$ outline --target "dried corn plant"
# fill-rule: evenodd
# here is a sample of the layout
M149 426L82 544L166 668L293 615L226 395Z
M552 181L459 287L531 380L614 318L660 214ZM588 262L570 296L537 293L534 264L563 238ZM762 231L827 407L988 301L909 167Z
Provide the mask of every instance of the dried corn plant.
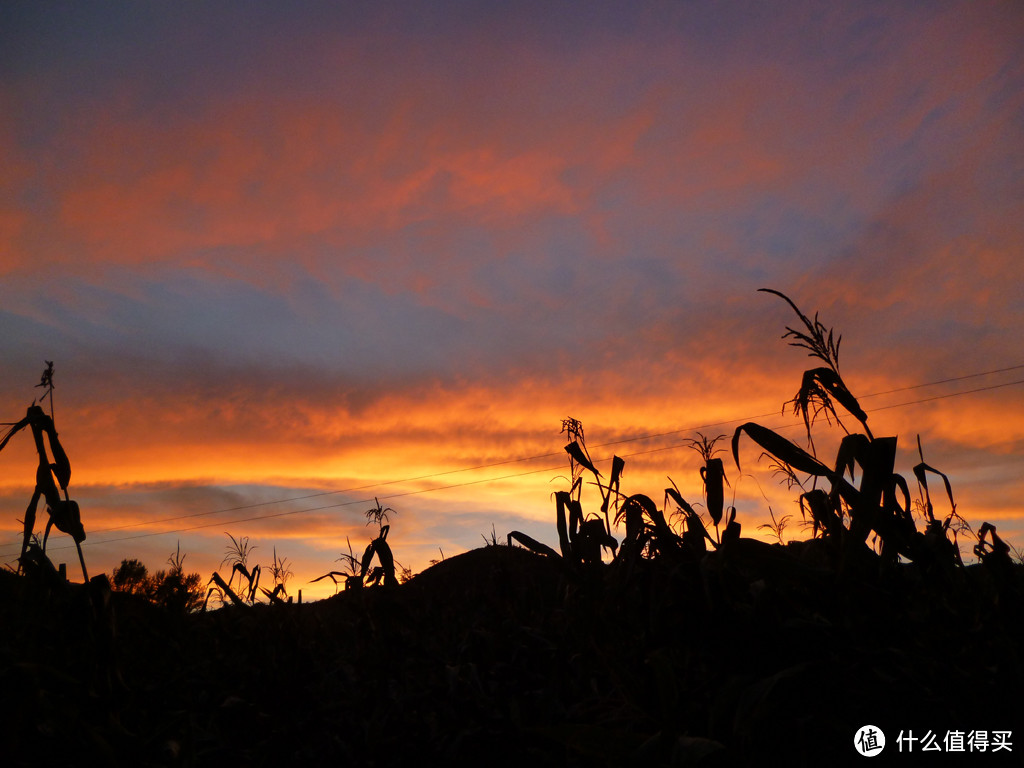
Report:
M386 540L390 530L389 515L398 514L394 509L383 507L375 496L375 506L366 511L367 525L374 524L378 525L378 534L367 547L360 562L360 581L364 584L376 585L382 583L386 586L394 586L398 584L395 563L391 548ZM378 560L379 566L371 566L375 556Z
M272 591L260 586L260 591L273 603L281 603L288 599L287 588L287 582L294 575L286 558L279 558L276 553L276 545L273 550L273 559L269 569L274 585Z
M722 460L714 455L722 450L716 448L717 442L726 436L720 435L710 439L698 431L699 439L691 439L688 446L700 455L704 463L700 470L700 475L703 482L706 508L715 528L716 538L720 543L719 525L723 517L724 509L724 486L728 484ZM735 507L731 507L726 529L727 539L738 538L740 529L735 519L736 513Z
M617 502L619 483L624 464L621 458L614 456L610 481L605 484L586 447L583 423L576 419L569 418L562 421L562 432L571 439L565 448L570 464L570 490L555 492L556 524L562 560L572 568L601 565L602 550L606 548L615 553L619 543L611 533L610 506ZM602 493L601 515L593 514L589 517L584 514L581 498L584 474L587 470L594 476L594 483ZM548 546L519 531L511 531L506 538L510 546L515 541L536 553L556 557L560 556Z
M249 544L249 537L243 536L237 538L225 531L231 542L225 549L225 556L219 567L231 566L231 574L227 583L228 587L232 586L236 573L239 578L239 591L245 586L245 598L250 604L255 602L261 569L257 563L250 570L248 563L251 554L257 547Z
M875 437L867 425L867 416L843 380L839 370L840 339L815 316L811 321L791 299L777 290L761 289L784 299L802 321L802 331L788 326L783 337L827 365L805 372L797 395L788 404L804 420L810 453L773 431L752 422L737 427L732 438L732 454L740 467L740 438L745 434L776 462L776 471L781 470L791 485L812 486L800 496L801 511L811 516L815 531L836 544L845 559L861 556L869 537L879 542L882 560L894 564L898 559L949 562L962 565L955 539L957 514L948 477L922 461L913 469L923 496L921 504L926 524L926 532L918 531L914 522L909 488L906 479L895 471L897 441L896 437ZM816 418L823 415L829 424L835 422L845 433L833 464L824 464L815 453L812 431ZM935 519L927 483L929 473L942 477L952 509L943 523ZM838 408L858 422L862 431L850 432L843 424ZM979 558L1001 552L999 546L987 547L979 538ZM797 475L807 475L807 482L799 480ZM820 482L829 488L817 488Z
M649 559L676 556L685 542L671 528L664 514L650 497L643 494L633 494L625 499L620 505L615 519L617 524L625 524L625 535L616 560L633 564L637 559Z
M665 506L667 510L671 500L677 510L671 514L671 520L681 516L683 523L682 543L692 551L696 553L702 553L707 551L707 543L711 543L713 547L717 547L720 543L708 533L706 525L698 512L682 495L676 483L669 477L671 487L664 489Z
M769 531L775 538L778 544L785 544L783 533L793 515L785 514L777 519L773 509L769 507L770 522L759 525L757 529Z
M367 520L367 525L374 523L380 528L384 525L390 522L390 515L397 515L397 512L392 508L382 506L375 496L375 506L365 511L365 516Z
M871 433L867 425L867 416L843 381L839 369L839 353L842 337L834 335L834 330L825 326L819 319L817 312L811 321L788 296L774 289L759 289L764 292L779 296L789 304L800 320L804 330L800 330L787 326L783 339L792 339L789 345L807 350L809 356L824 362L825 366L806 370L798 393L786 404L791 406L793 413L801 416L806 428L808 443L813 452L812 426L819 416L823 416L830 423L833 418L845 431L834 404L839 403L848 413L858 420L869 438Z
M348 553L342 552L336 561L343 563L343 570L339 571L333 570L319 577L312 579L310 583L314 583L330 577L336 588L340 578L346 589L353 589L362 586L362 579L360 575L360 560L355 556L350 539L347 535L346 538Z
M379 535L369 543L360 562L360 583L365 586L375 586L379 584L386 586L394 586L398 584L395 563L392 551L386 540L390 530L390 525L383 525L379 530ZM378 560L379 566L371 566L375 556Z
M71 465L57 434L53 416L54 367L52 361L47 361L38 386L45 390L38 402L49 399L51 412L48 416L35 399L27 410L25 417L18 422L6 424L9 428L0 440L0 452L6 446L13 436L27 427L31 430L39 460L36 472L35 487L24 516L22 549L19 558L19 571L23 568L34 530L37 509L40 500L44 500L48 517L39 553L44 558L48 537L53 526L72 537L78 553L85 583L90 581L80 545L86 538L78 504L69 498L68 487L71 475Z
M311 581L311 584L329 577L337 586L339 578L343 580L346 590L381 585L388 587L399 585L394 555L387 540L390 531L389 516L398 514L394 509L383 507L375 496L375 506L365 512L367 525L376 524L378 528L377 536L371 540L360 559L356 559L350 541L347 536L349 554L342 553L339 559L346 566L344 571L331 571ZM411 570L401 567L403 581L411 579ZM378 565L374 566L373 561L376 556Z

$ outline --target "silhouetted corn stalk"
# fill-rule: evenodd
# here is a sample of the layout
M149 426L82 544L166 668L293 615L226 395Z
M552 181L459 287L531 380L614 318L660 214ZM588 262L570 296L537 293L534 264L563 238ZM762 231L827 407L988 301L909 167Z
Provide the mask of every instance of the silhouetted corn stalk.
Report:
M698 431L699 439L689 440L690 446L702 457L704 464L700 469L700 475L703 482L707 510L715 527L717 541L722 542L719 527L724 511L724 485L728 483L724 470L722 460L713 455L719 450L714 446L725 435L720 435L710 439ZM739 524L735 522L735 509L733 508L727 524L727 539L739 538Z
M790 402L794 413L802 417L812 453L814 445L811 429L816 417L823 414L829 423L834 419L845 431L836 404L859 422L863 432L848 432L841 442L833 466L828 466L814 456L773 431L751 422L736 428L732 440L733 457L739 467L739 440L744 433L777 462L789 486L804 486L797 477L798 472L813 478L812 489L801 494L800 501L802 514L810 515L814 531L832 540L842 539L845 556L854 556L873 532L881 543L881 557L888 562L896 562L897 558L943 560L962 565L955 539L947 538L953 520L958 518L948 477L922 460L913 470L922 490L926 532L921 534L914 523L909 488L905 478L895 471L896 437L875 437L867 426L867 416L838 372L840 339L815 316L812 320L802 313L793 301L777 290L761 289L785 299L800 319L804 330L787 327L784 337L827 365L804 373L800 390ZM927 483L928 473L942 476L951 505L950 515L940 524L935 518ZM979 550L986 555L1002 551L997 544L987 548L979 536ZM815 487L818 481L828 483L828 491Z
M203 610L205 611L210 597L214 591L219 590L222 596L230 599L233 604L242 607L246 606L246 602L236 594L217 572L213 572L210 582L217 586L209 588L203 604Z
M25 418L11 425L0 441L0 451L4 448L13 436L26 427L31 430L39 459L36 474L36 482L33 494L27 506L23 523L24 532L19 563L25 558L34 529L36 513L40 499L45 500L48 518L40 550L44 557L46 545L51 528L56 525L57 529L72 536L76 546L85 582L89 581L81 545L86 538L78 504L69 498L68 490L71 474L70 462L58 438L53 419L53 361L46 361L47 365L37 386L46 389L40 400L50 398L51 414L47 415L35 401L28 407ZM52 455L52 462L47 454L47 444Z
M787 526L792 515L784 515L777 519L773 511L769 506L770 523L766 523L758 526L758 528L770 531L775 537L778 544L784 544L783 532Z
M329 577L337 588L338 582L338 577L340 577L345 585L345 589L354 589L362 586L362 581L359 570L359 565L360 561L355 556L349 537L347 535L346 540L348 548L348 553L342 552L337 561L344 563L344 570L340 571L331 571L310 581L311 584Z
M282 603L286 601L282 598L288 598L286 584L289 578L293 575L289 567L286 559L277 557L275 545L273 552L273 559L270 568L271 575L274 581L274 587L272 591L260 586L260 591L273 603Z
M618 456L613 457L611 477L606 487L602 481L602 476L590 456L586 446L583 424L577 419L569 418L562 421L562 431L572 439L564 448L570 459L570 467L571 487L567 494L579 512L580 526L584 520L582 512L581 501L584 469L594 474L594 483L600 489L602 496L601 512L604 517L604 540L611 539L611 524L609 508L617 498L621 475L625 462ZM571 514L574 508L567 505L566 509ZM593 533L596 527L591 525L588 529ZM567 550L563 544L563 555ZM568 537L572 531L566 531Z
M385 509L375 497L375 506L366 511L367 525L374 523L379 526L378 535L369 543L360 559L356 560L351 544L347 537L349 552L338 559L346 564L346 571L331 571L311 581L313 583L329 577L337 585L339 576L344 580L346 590L381 584L388 587L398 585L399 581L396 576L396 565L392 551L386 540L391 526L383 523L389 519L389 515L397 514L393 508ZM378 560L379 566L371 566L375 556ZM408 570L403 568L403 578L407 578Z
M228 582L229 586L234 582L235 573L239 574L239 590L242 586L243 580L246 586L246 600L250 603L255 602L261 569L258 564L249 569L248 560L251 552L258 547L249 545L249 538L244 536L237 539L229 533L225 532L231 541L225 551L225 557L222 561L220 567L230 565L232 569Z
M668 501L672 500L684 518L684 531L681 542L694 553L702 553L707 551L707 542L711 543L713 547L717 548L720 542L711 536L699 514L684 498L673 480L669 477L672 487L665 489L665 502L667 507Z
M360 583L365 584L368 577L371 584L375 585L383 581L383 586L393 586L398 585L393 554L386 539L390 529L390 525L385 525L380 528L378 537L372 540L364 552L360 565ZM375 555L381 565L371 570L370 566Z
M776 289L758 289L780 297L787 302L798 316L806 330L802 331L787 326L783 339L793 339L789 345L807 350L809 356L817 358L827 365L804 372L801 388L791 401L793 413L801 415L805 425L809 444L813 446L811 428L818 415L835 418L838 424L842 425L832 401L837 401L860 422L866 434L871 438L871 432L867 425L867 416L843 381L839 371L839 350L842 336L835 337L833 329L827 328L820 322L816 313L813 320L804 315L790 298Z
M601 473L594 464L586 448L582 422L570 418L562 421L562 430L573 439L564 447L570 461L570 490L555 492L556 526L562 558L570 567L599 565L602 561L602 547L617 551L618 542L611 534L609 508L617 498L620 479L624 464L621 458L613 457L612 476L607 486L603 486ZM595 476L595 483L601 491L603 499L601 510L604 520L597 516L587 518L583 512L581 497L584 470L590 471ZM509 545L513 540L539 554L556 555L552 549L520 531L511 531L507 538Z
M663 511L658 509L654 501L644 494L634 494L624 500L615 519L616 524L624 523L626 532L618 558L629 561L641 558L672 557L684 543L671 528L666 519Z
M974 548L975 555L984 562L1001 566L1007 566L1011 563L1010 554L1010 547L996 534L996 527L986 521L978 531L978 543ZM986 540L989 535L992 541Z

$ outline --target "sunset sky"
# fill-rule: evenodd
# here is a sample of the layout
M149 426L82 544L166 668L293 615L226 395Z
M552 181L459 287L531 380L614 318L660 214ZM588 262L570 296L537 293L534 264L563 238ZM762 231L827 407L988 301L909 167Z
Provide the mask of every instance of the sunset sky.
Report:
M414 571L515 529L556 545L553 492L567 488L562 418L579 418L602 470L615 452L627 458L622 490L662 498L670 476L691 502L702 498L697 456L686 440L726 433L751 418L800 441L799 420L780 411L814 361L779 338L796 319L784 301L756 290L775 287L842 335L841 368L876 434L900 437L899 470L911 479L920 434L927 462L950 475L960 514L1024 547L1024 6L1014 2L586 3L6 3L0 4L0 421L17 422L33 399L46 359L55 362L54 419L73 466L70 493L82 507L89 573L109 572L126 556L160 569L179 543L187 568L210 578L232 536L247 536L265 570L276 546L307 599L333 593L333 584L309 580L333 569L349 535L358 556L372 535L363 514L377 499L396 510L389 539L397 559ZM741 475L727 449L722 455L744 533L759 536L769 511L794 515L786 536L803 537L795 502L744 440ZM31 435L23 433L0 454L0 562L14 563L36 463ZM54 535L49 554L81 577L69 536ZM822 427L817 445L828 460L841 431Z

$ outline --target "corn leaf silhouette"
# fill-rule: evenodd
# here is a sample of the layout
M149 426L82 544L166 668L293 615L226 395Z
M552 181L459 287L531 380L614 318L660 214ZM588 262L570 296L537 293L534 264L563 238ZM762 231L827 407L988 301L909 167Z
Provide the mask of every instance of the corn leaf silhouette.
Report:
M696 514L696 513L688 502L685 501L678 489L674 487L664 489L666 496L672 499L683 512L687 514Z
M826 491L822 489L813 489L799 496L799 501L802 517L806 520L809 513L811 519L813 536L817 536L820 530L826 536L836 537L840 536L843 529L841 514L841 508L837 510L837 505Z
M833 369L820 367L805 371L800 389L791 401L794 413L800 415L808 428L812 424L819 413L824 412L827 419L829 414L842 424L831 401L834 400L859 421L864 429L870 435L867 423L867 415L841 378Z
M604 489L604 493L601 508L603 514L607 515L613 495L617 496L619 492L621 476L624 468L624 460L618 456L613 456L612 470L608 484Z
M578 441L575 440L565 446L565 450L576 463L589 470L599 478L601 477L601 474L593 464L590 459L585 453L581 447Z
M549 557L558 558L558 553L546 545L519 531L511 531L507 536L507 542L508 546L512 546L512 542L516 541L528 549L538 554L542 554Z
M951 515L955 513L956 507L950 481L947 475L922 461L913 468L914 474L923 489L925 496L925 513L929 520L934 520L933 507L930 497L927 479L928 472L934 474L942 478L950 504L951 510Z
M708 510L713 522L717 526L722 518L724 507L724 484L726 480L722 459L712 458L707 461L705 466L700 468L700 475L705 485L705 492Z
M777 459L796 470L810 475L829 478L833 476L833 471L802 449L774 431L752 422L748 422L737 427L732 438L732 453L738 468L740 467L739 452L739 438L744 432L762 448Z

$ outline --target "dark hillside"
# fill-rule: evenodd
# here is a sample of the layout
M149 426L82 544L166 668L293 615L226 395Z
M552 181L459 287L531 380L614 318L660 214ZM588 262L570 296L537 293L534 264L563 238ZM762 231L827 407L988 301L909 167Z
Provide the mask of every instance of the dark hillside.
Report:
M878 560L855 577L813 562L814 541L782 548L742 539L717 552L672 564L644 559L570 574L560 562L514 548L491 546L447 559L399 587L357 589L313 604L228 608L204 614L176 615L128 595L104 593L101 579L90 585L45 584L6 572L0 574L2 685L14 714L4 722L3 749L7 765L348 765L500 764L559 765L836 765L864 761L853 749L853 732L869 722L885 731L890 743L874 763L910 765L923 756L895 753L898 731L1009 730L1021 738L1024 622L1021 566L972 565L938 578L912 564L885 569ZM1024 744L982 755L927 754L921 764L1019 764Z

